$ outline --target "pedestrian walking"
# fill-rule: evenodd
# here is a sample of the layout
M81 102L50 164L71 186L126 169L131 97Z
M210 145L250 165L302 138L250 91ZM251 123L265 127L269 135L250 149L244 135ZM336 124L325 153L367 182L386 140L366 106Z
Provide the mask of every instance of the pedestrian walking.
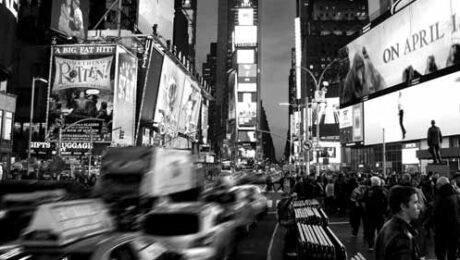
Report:
M375 260L420 260L420 250L416 239L417 231L412 227L410 223L418 218L420 212L417 191L412 187L398 185L391 188L389 198L389 205L393 215L391 219L387 221L379 232L377 238L376 243Z
M353 236L357 236L361 222L362 219L363 223L363 230L364 228L364 202L363 198L366 191L366 186L362 184L362 180L358 179L358 186L354 189L353 190L350 199L351 203L350 216L350 223L352 227L352 234Z
M441 177L437 180L438 196L434 206L432 222L433 220L434 230L435 254L438 260L455 260L459 238L460 238L460 198L459 196L450 183L448 178L444 177Z
M328 213L329 214L333 213L335 205L334 182L332 178L329 178L325 188L325 197L326 195L325 202L325 208Z
M370 250L374 250L374 245L375 233L379 231L383 225L387 214L387 210L388 198L387 191L381 186L381 182L379 177L374 176L370 178L371 183L371 187L366 192L364 196L365 214L366 219L365 232L365 236Z
M286 192L283 192L282 197L277 206L277 217L278 223L286 229L285 241L284 254L288 256L295 256L296 254L295 250L296 248L295 218L294 213L292 202L297 199L297 194L295 193L290 194Z
M442 161L440 153L440 145L442 142L442 136L440 128L435 125L435 120L432 120L431 123L432 126L428 129L427 138L427 142L429 147L429 151L432 155L433 161L433 163L442 163Z

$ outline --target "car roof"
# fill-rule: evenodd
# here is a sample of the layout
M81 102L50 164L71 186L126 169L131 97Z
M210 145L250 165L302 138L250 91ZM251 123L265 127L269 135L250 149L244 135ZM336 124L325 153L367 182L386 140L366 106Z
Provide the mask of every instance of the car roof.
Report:
M194 213L196 214L201 213L207 209L215 208L219 206L212 203L206 203L199 201L195 202L181 202L167 203L156 206L155 208L150 211L150 213L173 213L177 212L190 213Z

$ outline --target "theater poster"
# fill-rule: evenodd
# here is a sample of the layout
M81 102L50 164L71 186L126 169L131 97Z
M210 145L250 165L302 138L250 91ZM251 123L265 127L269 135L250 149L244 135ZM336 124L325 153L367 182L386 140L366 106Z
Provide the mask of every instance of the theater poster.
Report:
M47 118L47 139L54 141L58 139L59 128L63 127L62 141L89 141L91 133L94 142L111 142L112 138L111 130L112 124L115 70L115 57L116 45L83 45L60 45L53 47L53 56L51 66L52 71L48 95Z

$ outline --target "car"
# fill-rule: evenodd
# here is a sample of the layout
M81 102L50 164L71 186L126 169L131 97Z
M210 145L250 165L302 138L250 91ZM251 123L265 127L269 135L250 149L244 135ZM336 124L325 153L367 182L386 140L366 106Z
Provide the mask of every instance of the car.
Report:
M223 207L226 215L235 220L235 225L240 234L245 235L249 233L250 229L256 221L256 216L255 216L249 201L246 194L244 190L232 190L232 187L226 187L222 188L218 187L202 193L200 199L201 200L207 203L216 203Z
M157 205L148 213L142 217L141 224L142 231L146 234L152 236L157 240L169 245L174 249L182 253L187 259L206 260L210 259L215 260L229 259L235 253L235 231L234 220L225 216L224 211L221 207L213 203L193 202L170 202Z
M262 191L260 187L256 185L252 185L248 184L246 185L242 185L231 188L231 190L236 191L236 190L243 191L253 211L255 216L259 219L265 215L267 213L268 209L267 203L267 199L262 193Z
M20 250L14 248L8 252L9 260L23 259L38 260L44 259L49 260L142 260L183 260L183 255L167 247L152 237L139 232L126 233L126 232L116 232L114 223L102 201L94 199L56 202L40 205L37 209L30 224L24 231L19 240Z

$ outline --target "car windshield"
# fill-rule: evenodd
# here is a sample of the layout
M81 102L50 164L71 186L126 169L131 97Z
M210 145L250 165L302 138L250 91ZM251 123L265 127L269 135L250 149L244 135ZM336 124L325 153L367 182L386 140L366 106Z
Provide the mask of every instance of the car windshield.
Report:
M157 214L150 214L146 216L143 228L144 232L151 235L164 236L174 236L194 234L198 232L200 227L199 220L199 216L194 213L161 213Z

